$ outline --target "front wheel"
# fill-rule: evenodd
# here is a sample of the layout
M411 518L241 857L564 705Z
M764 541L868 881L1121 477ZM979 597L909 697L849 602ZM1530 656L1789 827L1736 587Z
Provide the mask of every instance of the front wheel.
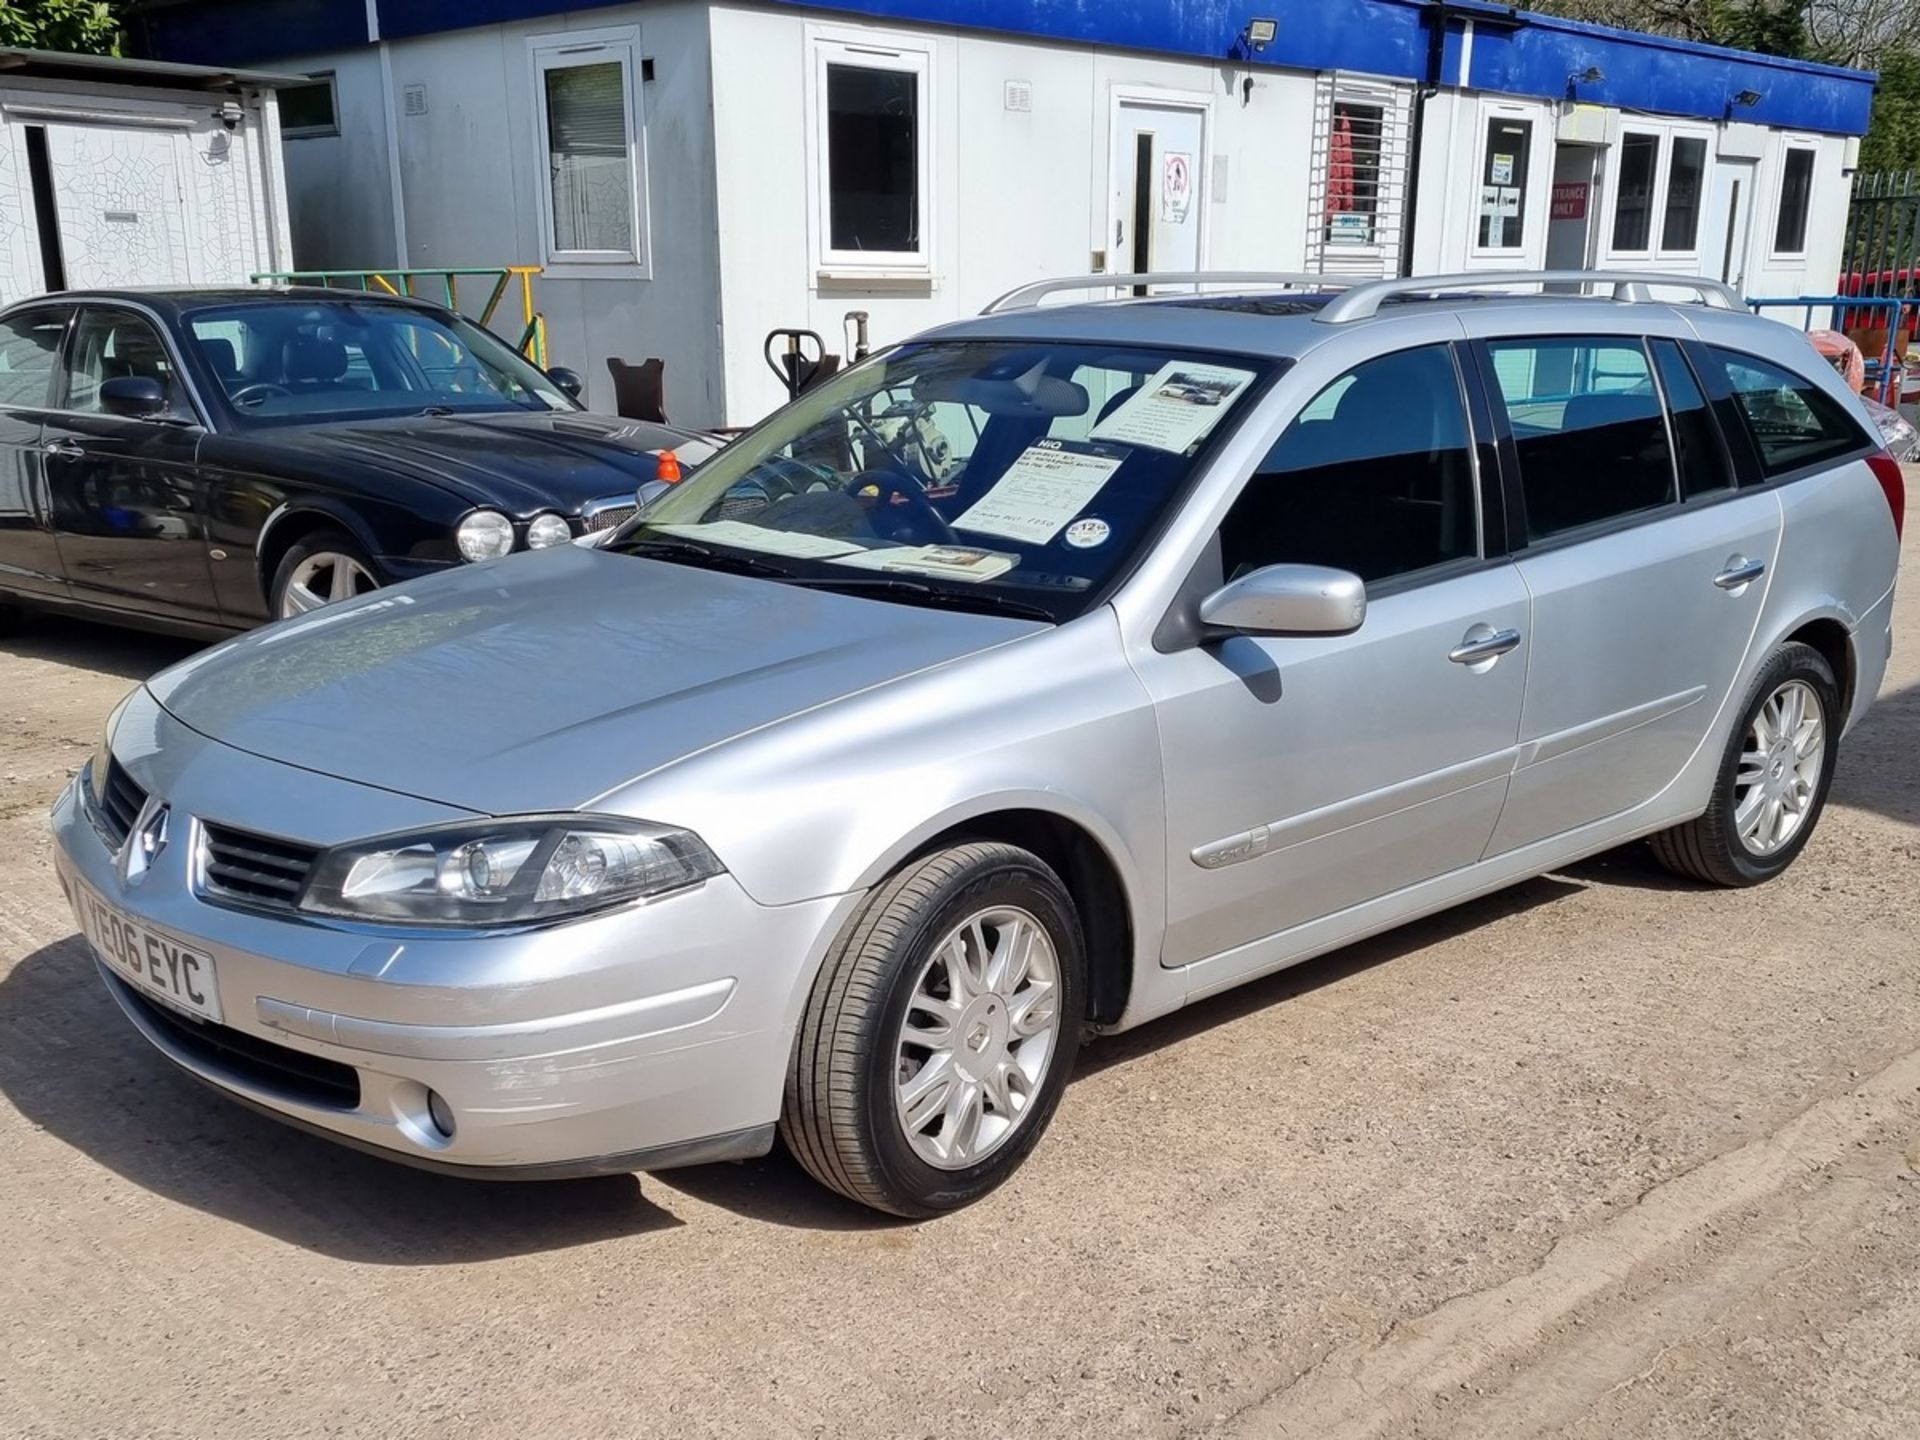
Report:
M353 538L340 530L322 529L302 537L291 546L276 568L269 598L273 619L285 619L376 590L381 584L372 560Z
M1013 1173L1038 1141L1064 1091L1080 1040L1085 958L1081 924L1063 884L1039 857L1011 845L976 841L912 861L875 891L831 951L811 991L792 1055L781 1126L788 1148L817 1180L858 1202L904 1217L926 1218L960 1208L988 1193Z
M1792 641L1771 655L1749 690L1741 720L1728 741L1707 812L1694 820L1649 839L1655 858L1675 873L1709 883L1733 887L1759 884L1783 872L1809 841L1822 812L1833 777L1842 720L1839 688L1827 659L1811 646Z

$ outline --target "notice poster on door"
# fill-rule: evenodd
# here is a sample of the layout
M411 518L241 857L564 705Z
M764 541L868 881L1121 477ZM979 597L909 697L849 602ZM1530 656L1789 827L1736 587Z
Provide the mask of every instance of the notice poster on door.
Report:
M1185 224L1191 205L1193 178L1193 156L1187 152L1168 151L1163 158L1162 219L1165 223Z
M1047 545L1089 504L1124 461L1124 454L1105 453L1097 447L1044 438L1025 449L987 493L952 522L955 529L1007 538L1033 545Z
M1589 193L1589 181L1556 182L1552 191L1550 218L1555 221L1585 219L1587 213Z
M1174 453L1183 453L1211 431L1253 379L1252 371L1176 360L1165 365L1112 414L1098 423L1090 434L1093 439L1140 445Z
M1486 237L1482 243L1489 248L1511 248L1523 243L1519 233L1520 193L1519 187L1490 185L1482 187L1480 209Z

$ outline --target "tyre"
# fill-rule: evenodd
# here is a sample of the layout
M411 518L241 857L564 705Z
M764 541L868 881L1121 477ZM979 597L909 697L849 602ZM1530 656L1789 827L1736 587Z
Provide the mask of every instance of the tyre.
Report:
M780 1130L791 1153L820 1182L865 1205L903 1217L927 1218L961 1208L990 1192L1016 1170L1045 1130L1069 1078L1080 1040L1085 964L1083 927L1056 873L1034 854L1002 843L976 841L912 860L873 893L834 945L812 987L791 1058Z
M1770 657L1754 681L1719 768L1710 805L1701 817L1650 838L1652 852L1666 868L1694 880L1731 887L1759 884L1783 872L1805 846L1817 825L1833 778L1842 719L1839 687L1827 660L1812 647L1796 642L1784 645Z
M381 588L377 568L362 546L343 530L322 528L299 538L281 559L272 578L269 597L270 615L275 619L288 618Z

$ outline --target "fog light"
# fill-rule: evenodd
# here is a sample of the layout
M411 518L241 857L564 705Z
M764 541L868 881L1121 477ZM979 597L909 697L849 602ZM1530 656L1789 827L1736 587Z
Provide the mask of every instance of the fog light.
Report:
M434 1091L428 1090L427 1094L429 1114L435 1127L444 1137L451 1139L455 1131L455 1122L452 1110L444 1098Z

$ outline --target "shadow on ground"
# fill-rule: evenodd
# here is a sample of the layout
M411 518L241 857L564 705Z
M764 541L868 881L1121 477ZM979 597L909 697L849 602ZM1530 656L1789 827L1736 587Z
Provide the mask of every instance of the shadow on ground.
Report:
M37 615L28 617L17 632L0 640L0 652L26 659L40 660L95 674L117 676L132 682L142 681L205 647L200 642L53 616Z

